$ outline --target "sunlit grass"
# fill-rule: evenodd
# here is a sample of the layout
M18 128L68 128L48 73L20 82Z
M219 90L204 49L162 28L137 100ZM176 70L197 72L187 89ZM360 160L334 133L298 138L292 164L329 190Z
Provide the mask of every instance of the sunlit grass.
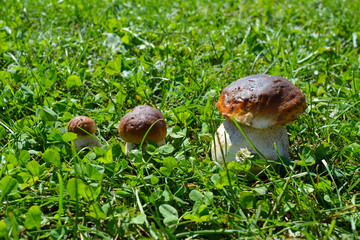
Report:
M287 238L332 239L358 238L360 225L359 202L360 70L359 54L360 34L358 1L245 1L241 3L229 1L135 1L122 3L115 1L22 1L1 1L0 16L0 158L0 239L46 238L125 239L152 238L157 239L223 239L282 237ZM224 119L214 107L221 90L232 81L248 75L264 73L282 76L297 85L305 94L308 104L307 112L287 126L291 147L290 162L279 168L269 169L259 176L239 174L239 164L215 165L209 155L213 134ZM167 120L168 134L165 146L148 145L145 154L135 150L128 158L124 154L124 142L117 134L117 127L121 117L134 107L145 104L158 108ZM70 146L75 135L67 133L67 122L76 115L91 116L99 126L96 135L105 146L76 152Z

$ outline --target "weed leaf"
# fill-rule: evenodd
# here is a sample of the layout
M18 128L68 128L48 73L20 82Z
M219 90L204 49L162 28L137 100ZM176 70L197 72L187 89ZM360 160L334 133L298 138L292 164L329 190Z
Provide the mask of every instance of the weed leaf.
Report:
M32 161L27 164L26 168L30 173L33 176L39 176L41 171L41 167L39 163L36 161L34 160Z
M82 86L82 82L80 78L79 77L75 75L72 75L68 77L66 82L66 86L70 89L78 88Z
M32 229L37 228L35 229L40 229L41 225L42 218L42 214L41 210L39 206L32 206L28 211L26 214L25 225L28 229Z
M98 220L105 219L106 217L106 215L99 206L98 203L94 203L90 205L89 209L89 213L87 215L93 218Z
M59 152L53 149L47 149L43 154L43 158L45 162L49 163L57 167L59 167L61 165L60 156Z
M141 214L136 217L131 219L130 223L137 224L144 224L146 220L146 216L145 214Z
M0 184L1 195L4 196L5 196L11 193L11 192L16 190L18 186L18 181L10 176L6 176L1 179Z
M16 155L17 160L21 163L19 164L25 165L30 159L30 154L29 152L25 150L20 150L22 151L19 151Z
M77 134L72 132L67 132L62 135L62 140L65 142L67 142L75 140L77 138Z
M79 192L80 183L81 184L83 183L82 180L78 179L76 180L75 178L71 178L68 182L66 188L67 191L72 199L75 199L76 197L76 183L77 185L77 192Z
M41 119L42 120L46 122L49 121L56 121L58 118L57 114L52 110L45 106L40 110L39 114Z
M189 195L189 198L194 201L202 201L204 196L203 195L202 193L196 190L192 190Z
M105 72L110 75L112 75L117 74L121 72L121 64L122 60L121 56L116 57L113 61L112 61L107 64L105 68Z
M163 223L168 226L177 222L178 218L178 213L176 209L170 205L166 204L162 204L161 206L160 204L159 210L162 215L164 218Z
M242 192L239 199L240 206L244 209L249 209L254 207L256 203L256 198L253 193L247 192Z

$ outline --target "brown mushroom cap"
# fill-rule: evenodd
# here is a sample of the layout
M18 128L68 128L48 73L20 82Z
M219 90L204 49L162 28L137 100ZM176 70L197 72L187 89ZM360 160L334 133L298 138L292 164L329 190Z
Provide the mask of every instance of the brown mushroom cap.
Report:
M79 135L86 135L89 133L93 135L96 131L97 127L95 121L89 117L83 116L76 116L69 122L67 127L70 132L73 132Z
M142 105L134 108L130 112L123 116L118 127L118 132L120 136L124 141L133 143L140 144L143 138L148 130L154 122L156 122L151 129L147 135L145 140L151 140L157 142L161 142L166 136L167 131L166 126L166 122L161 112L154 108L147 105Z
M281 77L270 75L254 75L239 79L224 88L216 105L222 115L230 119L233 117L240 123L257 128L268 128L277 125L284 125L296 119L298 115L304 112L307 106L304 95L296 86L287 80Z

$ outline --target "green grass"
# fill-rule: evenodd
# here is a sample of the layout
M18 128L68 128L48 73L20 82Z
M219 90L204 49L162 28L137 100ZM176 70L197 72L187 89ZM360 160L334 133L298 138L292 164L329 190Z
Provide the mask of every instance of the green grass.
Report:
M0 0L0 180L0 239L140 239L225 239L251 238L358 239L360 232L360 168L359 164L360 148L360 48L359 0L341 1L217 1L82 1ZM308 106L306 113L287 126L291 145L291 162L278 170L268 170L263 177L238 174L239 164L229 163L226 167L214 165L210 157L210 148L213 134L224 119L214 106L222 89L234 80L249 75L264 73L282 76L296 84L306 95ZM117 126L122 116L140 103L157 107L165 116L168 128L167 145L162 147L148 146L146 155L135 150L129 158L123 154L124 142L117 134ZM98 124L97 136L105 146L76 153L71 147L72 134L66 132L67 122L76 115L91 116Z

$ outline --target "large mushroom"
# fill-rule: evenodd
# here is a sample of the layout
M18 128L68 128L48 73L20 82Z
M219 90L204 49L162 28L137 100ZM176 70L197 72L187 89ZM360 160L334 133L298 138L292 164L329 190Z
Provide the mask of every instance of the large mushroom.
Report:
M287 132L285 125L290 122L296 119L298 115L304 112L307 106L303 93L293 84L287 80L281 77L270 75L254 75L239 79L224 88L216 105L222 115L225 116L225 120L217 130L214 136L214 140L212 146L212 156L213 160L219 163L226 161L235 161L237 152L245 148L253 154L259 154L251 145L239 130L231 118L234 118L245 134L257 149L269 160L278 160L278 154L282 157L289 157L289 142ZM275 142L277 147L277 152L274 146Z
M150 140L156 142L160 146L165 144L165 139L167 131L166 126L166 122L161 112L155 108L151 107L147 105L142 105L134 108L124 116L120 121L118 128L118 132L121 138L126 141L125 150L125 155L129 155L130 151L134 148L135 144L141 144L144 138L143 148L147 145L146 141Z
M95 122L92 118L85 116L77 116L70 120L67 127L69 132L77 133L77 137L73 142L75 146L76 151L78 151L85 147L92 147L96 146L101 147L102 145L96 138L94 135L97 129L96 123Z

